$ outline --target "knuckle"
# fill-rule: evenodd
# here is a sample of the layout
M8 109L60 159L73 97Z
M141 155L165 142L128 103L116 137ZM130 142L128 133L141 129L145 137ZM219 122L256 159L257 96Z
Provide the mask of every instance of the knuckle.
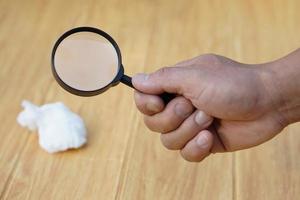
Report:
M156 126L153 125L152 120L150 116L144 115L144 123L148 128L149 129L152 131L157 132Z
M152 116L144 115L144 122L147 127L152 131L156 132L165 133L170 132L168 131L172 130L172 126L166 120L162 119L159 119L155 117L157 116Z
M145 116L144 118L144 122L149 129L153 131L163 133L167 133L173 130L174 128L174 123L171 122L169 118L154 118L157 116Z
M142 108L144 104L143 101L142 95L135 91L134 94L134 100L136 105L138 109Z
M170 73L171 67L164 67L159 69L158 69L155 74L159 76L168 76Z
M183 97L180 99L180 103L185 106L185 108L189 113L193 112L195 108L194 107L191 101Z
M195 109L195 108L191 102L183 97L176 97L179 98L175 100L176 102L175 104L174 102L174 107L173 109L176 114L176 115L172 116L178 118L176 117L182 118L186 118L192 114Z
M160 138L162 143L164 147L170 150L179 150L180 148L180 146L175 143L168 138L165 134L161 134Z
M184 103L191 104L191 102L189 100L182 96L178 96L178 98L177 96L175 100L179 102L180 103Z
M140 97L139 99L139 94L136 92L134 92L134 100L136 104L137 105L138 105L140 101L139 102Z
M172 122L171 119L171 118L167 118L169 119L161 120L161 127L160 132L165 133L167 133L171 131L175 128L176 124L177 123Z
M185 153L184 151L180 151L180 153L183 159L187 160L185 161L194 162L199 162L203 160L207 157L206 155L204 156L197 155L199 154L197 152L193 152Z
M185 160L189 162L195 162L195 160L190 156L188 156L184 153L182 152L184 151L180 151L181 157Z
M212 53L208 53L210 54L206 54L199 56L198 61L205 63L212 63L216 64L220 62L220 56Z
M137 100L135 102L136 106L138 109L138 110L142 112L144 109L144 104Z

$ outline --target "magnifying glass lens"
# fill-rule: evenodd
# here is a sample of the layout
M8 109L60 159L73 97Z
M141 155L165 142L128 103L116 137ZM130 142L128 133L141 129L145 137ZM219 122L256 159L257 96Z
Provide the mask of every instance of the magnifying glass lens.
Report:
M55 70L59 78L67 85L77 90L84 91L94 91L105 87L111 83L118 74L120 64L118 59L118 55L114 46L104 37L94 32L83 31L71 34L62 40L55 51L54 64Z
M53 48L51 57L52 69L53 74L58 83L66 90L76 95L85 96L93 96L102 93L112 86L116 85L120 82L132 88L134 88L132 84L131 77L124 74L124 70L121 58L121 54L118 46L111 36L101 30L91 27L78 27L65 32L56 42ZM174 94L164 93L159 95L166 104L176 96Z

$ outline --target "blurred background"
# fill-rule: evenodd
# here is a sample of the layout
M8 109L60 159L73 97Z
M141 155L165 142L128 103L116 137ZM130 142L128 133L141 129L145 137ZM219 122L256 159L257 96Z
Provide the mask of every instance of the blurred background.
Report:
M98 96L87 98L79 97L69 94L59 87L52 76L50 65L50 55L54 42L66 30L79 26L95 26L108 32L117 42L121 50L126 73L130 75L140 72L151 72L165 66L206 53L220 54L245 63L260 63L274 60L300 47L300 0L266 0L262 1L248 0L212 0L208 1L194 0L187 1L173 0L31 0L0 0L0 191L0 199L104 199L152 200L237 199L299 199L300 193L300 145L299 124L295 124L287 128L279 135L269 142L252 149L231 153L212 155L200 163L188 163L181 158L178 152L166 150L160 143L159 134L155 134L144 127L142 115L135 108L131 89L121 84ZM83 117L89 132L88 143L83 149L50 155L39 148L37 134L30 134L28 130L20 127L16 122L17 115L21 110L20 103L24 98L38 104L61 101Z

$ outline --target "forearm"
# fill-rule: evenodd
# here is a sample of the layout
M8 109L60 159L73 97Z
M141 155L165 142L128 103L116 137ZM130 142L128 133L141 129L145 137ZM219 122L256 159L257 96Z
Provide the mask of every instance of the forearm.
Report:
M300 49L297 50L282 58L269 64L268 68L272 73L272 83L280 99L279 111L280 111L289 124L300 121Z

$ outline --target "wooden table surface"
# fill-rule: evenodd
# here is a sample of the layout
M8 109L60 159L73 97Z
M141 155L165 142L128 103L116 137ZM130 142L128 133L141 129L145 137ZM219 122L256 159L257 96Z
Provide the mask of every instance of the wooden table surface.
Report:
M111 34L118 43L122 51L123 61L127 74L132 75L139 72L151 72L161 67L205 53L216 53L247 63L257 63L269 61L284 55L300 46L300 1L294 0L261 1L249 0L208 1L140 0L63 1L59 0L0 0L0 175L0 199L101 199L152 200L247 199L251 200L264 199L299 199L300 195L300 125L295 124L287 128L278 136L269 142L255 148L234 153L218 154L211 156L200 163L188 163L179 156L178 152L168 151L160 143L159 135L147 130L134 104L132 89L122 85L113 88L103 94L88 99L71 95L58 86L51 74L50 65L50 55L53 44L60 34L69 29L78 26L93 26L101 28ZM84 118L89 132L88 143L84 148L56 154L48 154L39 147L37 135L18 125L16 121L17 114L21 111L20 103L24 98L38 104L61 101Z

